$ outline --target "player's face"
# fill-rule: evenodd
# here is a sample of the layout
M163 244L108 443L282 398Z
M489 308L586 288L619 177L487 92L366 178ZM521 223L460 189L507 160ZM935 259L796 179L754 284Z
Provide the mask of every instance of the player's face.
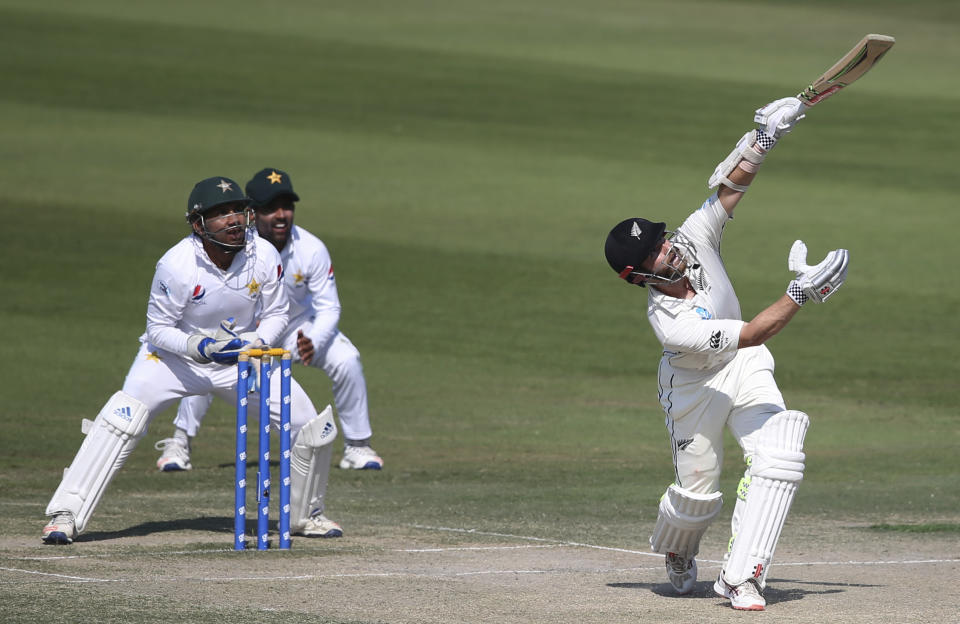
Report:
M682 246L678 246L672 238L676 237L687 240L676 233L668 232L656 242L648 257L639 265L643 271L661 278L670 283L677 281L687 270L690 258L694 256Z
M649 255L640 266L645 272L665 278L673 276L678 269L681 273L686 267L682 257L677 254L672 242L662 236L654 246Z
M293 225L295 205L291 197L282 196L276 198L266 205L255 209L256 224L259 235L272 243L279 250L283 249L288 239Z
M242 247L245 241L246 231L249 223L247 206L240 202L233 202L214 207L203 214L203 227L206 231L207 235L216 241L232 247Z

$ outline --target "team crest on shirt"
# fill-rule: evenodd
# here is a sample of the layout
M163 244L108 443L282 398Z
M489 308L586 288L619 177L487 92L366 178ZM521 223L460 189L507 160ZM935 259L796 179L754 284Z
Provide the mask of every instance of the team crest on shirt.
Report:
M702 319L707 320L713 317L712 313L708 310L700 306L695 306L694 310Z
M246 286L248 289L248 295L254 296L258 294L262 285L253 278Z
M206 293L204 287L198 283L195 287L191 296L191 302L196 304L200 304Z

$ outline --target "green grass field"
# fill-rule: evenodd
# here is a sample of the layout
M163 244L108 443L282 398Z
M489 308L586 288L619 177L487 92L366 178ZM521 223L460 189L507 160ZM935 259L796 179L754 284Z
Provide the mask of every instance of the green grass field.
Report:
M954 262L960 93L960 7L954 2L546 1L166 2L20 2L0 1L1 214L5 238L3 406L0 410L0 534L38 541L45 505L81 441L80 426L120 387L144 328L147 291L156 260L188 231L183 218L188 191L201 178L221 174L243 182L265 165L290 171L302 200L296 218L331 247L344 309L341 327L361 350L369 386L376 447L387 463L382 474L332 474L329 511L351 535L366 535L396 524L420 523L593 540L630 549L643 546L673 469L654 379L660 351L645 318L645 292L618 282L602 257L605 232L623 217L648 216L676 225L708 195L705 181L767 101L796 93L867 32L893 34L898 44L872 74L814 110L773 153L725 234L724 257L748 319L779 296L790 278L785 259L792 240L803 238L814 256L843 245L852 251L847 286L825 306L808 305L770 345L787 405L810 413L806 478L795 503L792 523L838 518L868 525L954 528L960 523L958 278ZM172 413L159 415L102 502L88 531L105 535L185 516L231 516L232 411L219 404L195 444L194 472L158 475L152 443L172 432ZM319 406L331 400L327 380L314 370L294 370ZM733 441L727 447L724 488L731 493L742 467ZM228 533L211 533L210 544L229 543Z

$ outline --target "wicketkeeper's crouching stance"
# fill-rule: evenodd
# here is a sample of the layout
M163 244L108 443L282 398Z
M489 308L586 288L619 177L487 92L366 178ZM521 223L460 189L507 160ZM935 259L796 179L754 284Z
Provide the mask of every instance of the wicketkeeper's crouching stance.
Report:
M52 517L41 535L47 544L69 544L84 530L112 478L119 471L156 414L187 396L215 394L232 404L236 404L237 356L245 346L276 342L288 323L288 302L280 285L281 263L277 249L250 230L249 202L236 181L216 176L197 183L189 197L186 216L193 232L168 251L157 263L147 307L147 330L121 390L111 396L94 421L83 420L84 440L47 507L46 514ZM319 415L301 386L291 381L291 533L312 537L341 537L342 528L323 514L333 444L337 431L329 407ZM279 426L280 375L271 375L271 421Z
M659 370L659 394L671 440L676 479L660 500L659 515L650 540L653 551L665 554L668 579L679 594L691 592L697 577L696 559L702 535L721 510L719 485L724 427L729 429L742 448L748 466L737 492L729 551L713 590L727 598L735 609L762 610L766 606L762 593L774 552L805 466L803 444L809 421L806 413L787 409L773 376L774 360L764 342L782 329L806 301L823 302L844 283L850 254L844 248L829 252L821 263L807 266L805 244L796 240L788 255L788 268L796 273L785 294L747 323L741 319L740 306L719 254L722 230L770 149L803 117L804 105L796 98L783 98L757 111L758 129L747 132L709 179L710 188L720 188L675 231L666 231L666 225L632 217L616 225L608 235L604 252L609 263L622 279L642 287L649 285L647 316L663 349Z

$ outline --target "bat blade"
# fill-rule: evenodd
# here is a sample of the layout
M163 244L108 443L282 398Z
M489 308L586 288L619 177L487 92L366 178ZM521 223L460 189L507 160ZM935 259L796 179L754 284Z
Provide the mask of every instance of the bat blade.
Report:
M845 55L806 88L798 94L798 98L808 106L812 106L816 104L856 81L869 71L892 47L895 42L894 37L875 34L868 34Z

